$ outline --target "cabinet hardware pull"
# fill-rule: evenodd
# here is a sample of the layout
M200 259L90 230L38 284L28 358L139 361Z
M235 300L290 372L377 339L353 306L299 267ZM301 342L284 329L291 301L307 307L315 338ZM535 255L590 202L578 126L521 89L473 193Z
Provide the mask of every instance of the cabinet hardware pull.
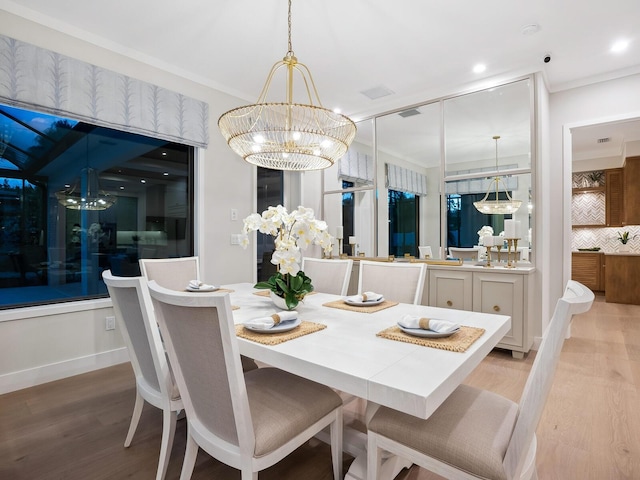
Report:
M494 305L493 309L495 312L499 312L500 311L500 307L498 305Z
M447 300L446 304L448 305L446 306L450 306L449 307L453 305L453 302L451 300Z

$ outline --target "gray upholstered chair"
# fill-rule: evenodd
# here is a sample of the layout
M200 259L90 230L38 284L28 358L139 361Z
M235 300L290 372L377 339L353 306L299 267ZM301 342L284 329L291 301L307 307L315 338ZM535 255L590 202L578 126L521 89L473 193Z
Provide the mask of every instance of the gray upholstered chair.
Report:
M347 295L353 264L353 260L349 259L322 259L303 257L301 269L311 280L315 291L332 294L343 295Z
M383 262L361 260L360 264L358 284L358 293L372 291L384 295L385 299L405 303L421 304L426 272L425 263L405 263Z
M172 290L177 290L184 291L188 285L190 280L200 280L199 258L195 257L166 258L160 259L139 259L140 268L142 276L146 277L148 281L154 280L160 285Z
M160 285L171 290L184 291L191 280L200 280L200 275L199 260L197 256L192 257L169 258L159 259L139 259L140 269L143 276L149 281L154 280ZM243 370L248 370L258 368L254 360L244 356L242 358Z
M450 257L457 258L463 260L469 260L478 261L480 254L480 247L472 247L468 248L458 247L449 247L449 253Z
M494 393L465 385L459 386L428 419L424 420L384 407L378 410L368 423L368 480L376 480L380 466L381 451L389 451L437 474L452 479L471 479L484 478L514 480L524 478L537 478L535 466L536 439L535 432L550 390L567 329L573 315L588 311L595 297L590 290L575 281L569 281L563 296L558 302L533 364L519 404Z
M163 411L163 431L156 479L161 480L165 477L174 439L177 415L183 408L183 403L170 370L154 314L146 282L143 277L117 277L112 275L110 270L103 271L103 279L108 289L112 302L115 315L127 348L136 379L136 401L124 446L129 448L139 422L145 401Z
M184 402L187 415L188 437L181 479L186 480L191 477L199 447L218 460L241 471L241 480L257 480L258 472L276 463L326 427L330 427L331 445L334 479L342 479L342 402L339 396L330 388L274 368L261 368L242 373L239 349L228 294L179 292L165 289L152 280L148 285L152 297L156 315Z

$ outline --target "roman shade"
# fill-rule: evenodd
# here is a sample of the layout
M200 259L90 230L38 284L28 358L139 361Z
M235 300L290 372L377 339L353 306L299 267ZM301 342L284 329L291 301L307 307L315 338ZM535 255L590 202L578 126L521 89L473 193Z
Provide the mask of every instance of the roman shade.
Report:
M128 132L198 147L206 147L208 143L208 104L203 102L143 81L42 48L0 34L0 102L25 108L38 110Z
M375 173L373 163L373 158L369 155L350 149L339 161L339 170L338 177L346 181L351 181L359 185L369 185L373 184Z
M412 170L388 163L386 166L386 187L389 189L423 196L427 194L427 177L424 175Z

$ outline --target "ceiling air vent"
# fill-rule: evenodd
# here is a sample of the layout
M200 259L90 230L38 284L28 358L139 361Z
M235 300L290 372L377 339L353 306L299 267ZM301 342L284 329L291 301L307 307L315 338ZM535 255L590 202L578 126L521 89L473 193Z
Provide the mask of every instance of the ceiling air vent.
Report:
M410 109L400 112L399 115L400 116L404 118L413 116L421 114L422 113L418 110L414 108L412 109Z
M382 97L391 95L396 93L387 87L381 85L364 91L359 92L361 93L369 98L369 99L374 100Z
M611 141L611 138L609 137L603 137L605 138L601 138L597 139L597 143L599 144L606 143Z

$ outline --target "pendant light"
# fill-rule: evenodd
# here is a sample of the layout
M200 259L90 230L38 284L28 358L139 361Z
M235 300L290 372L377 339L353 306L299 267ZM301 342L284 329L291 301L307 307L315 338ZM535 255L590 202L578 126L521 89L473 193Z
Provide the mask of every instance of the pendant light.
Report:
M346 116L323 108L309 69L303 64L298 62L293 52L291 40L291 0L288 0L288 50L282 61L277 62L273 65L256 103L236 108L225 113L219 118L218 126L230 148L249 163L266 168L295 171L316 170L329 167L345 154L356 133L355 123ZM286 75L285 85L286 99L282 102L267 102L267 96L271 83L277 71L284 67ZM309 104L294 103L294 74L300 74Z
M89 136L86 134L86 157L87 167L83 168L79 179L74 183L59 191L55 194L60 204L69 209L78 210L92 210L96 211L108 209L116 203L117 198L107 193L100 188L98 172L94 169L88 166L89 162Z
M501 176L497 175L493 179L483 199L474 203L475 208L480 212L486 214L513 214L520 208L522 201L512 199ZM496 172L498 172L498 141L501 136L494 136L496 152ZM500 184L502 184L507 198L506 200L499 200L499 195ZM489 197L492 192L495 192L495 200L489 200Z

